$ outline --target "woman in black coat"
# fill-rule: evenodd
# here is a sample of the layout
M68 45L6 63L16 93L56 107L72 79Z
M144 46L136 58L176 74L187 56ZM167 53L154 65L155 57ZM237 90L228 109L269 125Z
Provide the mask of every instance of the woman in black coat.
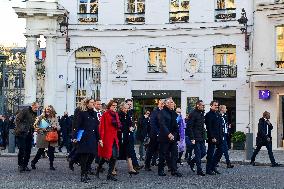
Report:
M79 154L80 158L81 172L81 181L87 183L88 179L89 181L90 179L88 176L88 169L87 169L90 165L89 166L90 158L92 155L97 155L97 150L99 138L98 130L99 122L94 111L94 105L95 101L92 99L87 99L85 103L85 107L83 109L79 114L77 118L77 131L75 136L73 136L73 141L77 143L76 153ZM78 137L78 133L83 130L82 138Z
M129 107L126 102L122 102L120 105L119 117L122 127L121 126L121 131L118 132L119 146L119 159L122 160L127 160L127 162L130 176L131 175L135 175L139 173L133 168L133 166L131 158L131 153L135 150L134 148L134 144L132 140L134 128L132 126L132 122L130 117L129 114L127 114Z

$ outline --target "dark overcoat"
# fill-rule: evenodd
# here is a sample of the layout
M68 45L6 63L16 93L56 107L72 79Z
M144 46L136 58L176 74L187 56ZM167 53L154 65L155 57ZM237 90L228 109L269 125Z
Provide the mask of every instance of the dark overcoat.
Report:
M98 148L99 132L98 130L99 122L93 109L90 109L86 111L81 111L78 113L77 122L77 130L76 135L77 135L78 130L84 130L81 140L77 142L77 148L76 153L87 153L97 155ZM73 136L73 138L76 138L76 136Z

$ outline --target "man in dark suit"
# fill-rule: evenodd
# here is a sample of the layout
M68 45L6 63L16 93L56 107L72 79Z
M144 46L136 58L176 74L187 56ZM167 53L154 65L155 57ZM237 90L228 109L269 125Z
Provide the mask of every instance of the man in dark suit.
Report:
M191 160L190 164L192 171L195 163L196 163L197 167L197 175L204 176L206 176L205 175L202 170L201 163L201 159L206 155L205 138L205 134L204 121L205 123L204 114L204 108L205 106L202 100L198 100L196 103L195 109L190 113L190 117L187 123L186 131L186 135L190 137L191 142L194 146L194 150L195 156L193 160Z
M159 131L158 115L161 110L163 109L164 103L164 99L160 99L158 103L158 105L156 109L152 111L150 118L150 134L149 132L150 141L146 152L145 165L145 170L147 171L151 171L150 166L151 160L153 157L155 153L157 153L159 145L158 141Z
M216 169L216 167L222 156L222 135L223 137L222 128L222 123L220 115L218 113L218 108L219 104L218 102L213 100L210 104L210 111L206 114L205 118L205 122L207 131L208 142L207 159L206 170L206 174L212 175L219 174L221 173Z
M159 124L160 128L159 131L159 141L160 145L159 154L158 175L161 176L166 176L166 175L164 171L165 161L167 160L168 167L170 168L171 174L173 176L181 177L183 175L177 171L177 162L178 156L177 141L179 141L179 128L176 119L177 119L177 115L175 111L174 110L175 104L172 98L167 98L165 101L165 105L164 107L160 112L158 116Z
M281 165L277 163L276 163L272 150L272 142L271 131L273 128L273 127L269 120L270 118L270 113L266 111L263 113L263 117L259 119L258 127L258 131L256 139L256 149L255 149L251 158L251 164L254 165L255 165L255 158L262 146L266 146L266 148L267 148L272 167L277 167Z

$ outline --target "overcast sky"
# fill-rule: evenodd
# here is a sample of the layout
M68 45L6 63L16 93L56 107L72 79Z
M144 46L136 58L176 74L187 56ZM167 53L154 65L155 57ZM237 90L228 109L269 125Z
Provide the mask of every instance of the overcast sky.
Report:
M25 39L23 33L25 33L25 20L23 19L19 19L16 14L12 8L13 7L25 7L25 3L21 2L24 0L0 0L0 21L1 25L0 30L0 45L11 46L14 44L21 47L25 47L26 44Z

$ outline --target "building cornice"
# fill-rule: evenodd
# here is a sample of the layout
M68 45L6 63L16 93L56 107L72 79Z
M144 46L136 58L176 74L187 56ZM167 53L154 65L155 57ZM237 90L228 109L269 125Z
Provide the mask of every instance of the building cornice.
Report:
M64 14L68 14L68 12L64 9L54 9L36 8L25 8L13 7L13 8L20 19L21 18L26 18L38 16L49 17L54 17L63 16Z

